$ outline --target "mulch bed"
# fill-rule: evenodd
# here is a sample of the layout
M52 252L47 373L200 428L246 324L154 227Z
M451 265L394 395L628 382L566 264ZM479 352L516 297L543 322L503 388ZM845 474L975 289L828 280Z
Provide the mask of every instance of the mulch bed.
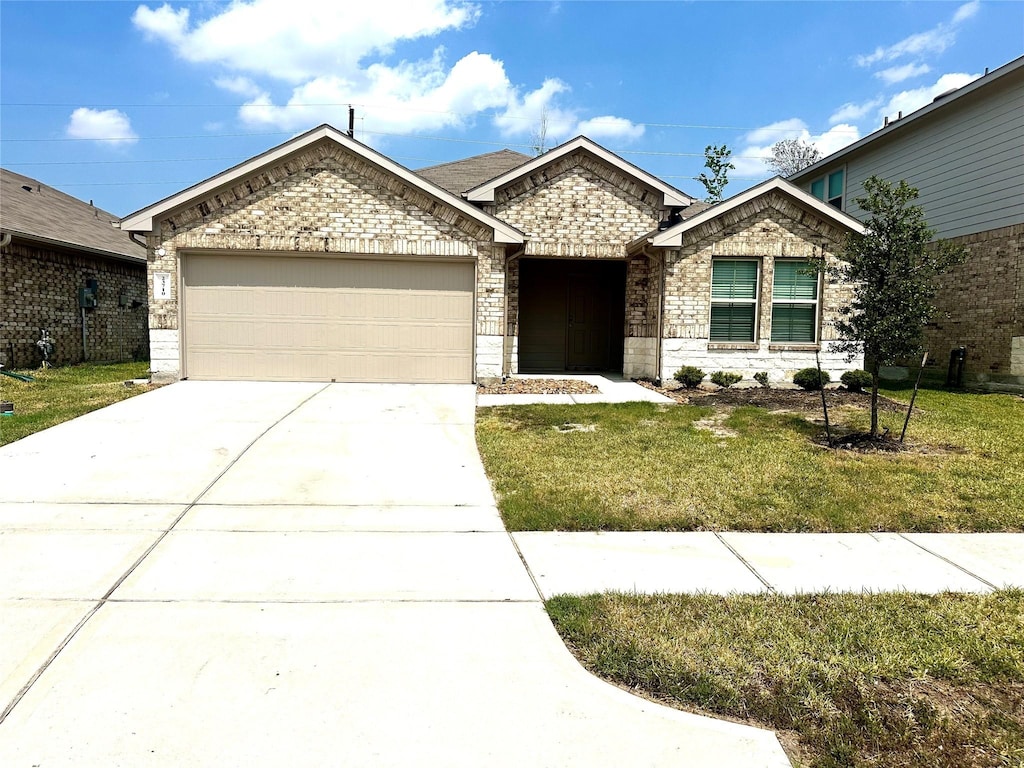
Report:
M478 385L478 394L592 394L599 393L599 388L589 383L577 380L514 378L508 378L505 383L499 383L491 385Z
M681 403L734 407L748 405L769 409L799 412L821 411L821 396L819 392L789 389L751 388L731 388L714 390L656 387L652 384L640 381L642 385L659 392ZM870 393L865 392L859 393L841 389L828 389L826 393L826 401L829 407L852 406L862 408L870 408ZM879 396L879 410L887 412L905 412L906 405Z

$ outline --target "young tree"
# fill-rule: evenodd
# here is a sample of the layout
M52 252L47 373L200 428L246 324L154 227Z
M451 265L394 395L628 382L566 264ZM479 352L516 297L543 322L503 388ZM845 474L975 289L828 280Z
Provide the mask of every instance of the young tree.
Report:
M546 106L541 115L537 129L531 132L531 148L536 156L543 154L548 150L547 142L548 124L549 120Z
M863 351L872 381L871 408L871 437L878 435L878 392L880 367L920 354L923 327L934 315L935 277L967 258L965 249L945 241L931 242L934 232L928 228L921 208L911 202L918 197L918 190L901 181L896 185L872 175L864 183L865 197L856 199L857 205L869 215L864 234L852 234L845 245L842 265L828 270L832 275L853 284L853 302L842 310L844 317L835 323L840 341L833 342L832 349L854 355Z
M724 143L721 147L709 145L705 148L705 166L711 173L710 177L705 173L701 173L697 180L703 184L708 194L704 202L715 203L722 201L723 192L728 182L728 171L736 168L729 160L732 153Z
M788 177L809 166L821 159L821 154L813 144L807 143L798 138L796 139L786 139L775 143L771 148L771 155L766 162L767 166L783 177Z

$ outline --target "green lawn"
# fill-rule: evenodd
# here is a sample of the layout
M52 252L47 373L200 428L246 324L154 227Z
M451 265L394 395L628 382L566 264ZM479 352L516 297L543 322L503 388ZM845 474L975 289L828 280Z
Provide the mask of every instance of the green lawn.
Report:
M776 413L748 405L725 410L693 405L662 406L643 403L560 406L513 406L479 409L476 434L485 467L494 484L506 526L519 530L971 531L1021 530L1024 526L1024 399L1007 395L984 395L922 390L907 439L932 446L926 453L868 454L824 449L812 439L823 431L810 414ZM866 429L869 415L864 408L848 407L832 411L832 419L847 429ZM695 421L716 417L735 437L721 436L694 426ZM902 413L882 413L880 421L897 435L902 425ZM566 423L582 424L594 431L558 431ZM908 391L886 391L886 395L906 402Z
M149 386L125 387L124 382L131 379L148 378L148 362L104 365L89 364L42 370L18 371L36 378L35 382L22 382L0 374L0 399L12 401L15 407L15 415L0 418L0 445L12 442L33 433L146 391Z
M985 596L913 594L772 596L644 596L611 594L578 598L563 596L548 601L547 609L564 640L588 669L632 690L684 709L734 718L777 730L794 764L822 768L845 766L971 768L1024 765L1024 591L1006 591Z

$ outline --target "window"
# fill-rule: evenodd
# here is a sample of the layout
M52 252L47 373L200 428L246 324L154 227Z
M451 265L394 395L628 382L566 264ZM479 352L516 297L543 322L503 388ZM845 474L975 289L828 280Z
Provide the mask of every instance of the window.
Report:
M758 262L753 260L725 260L715 259L712 264L712 293L710 335L710 342L754 342L758 281Z
M775 264L772 303L771 341L781 343L814 343L817 339L818 276L814 273L807 273L808 263L801 261L785 261L777 260Z
M815 197L828 203L841 210L843 206L844 180L844 170L840 169L827 175L812 181L810 188L811 194Z

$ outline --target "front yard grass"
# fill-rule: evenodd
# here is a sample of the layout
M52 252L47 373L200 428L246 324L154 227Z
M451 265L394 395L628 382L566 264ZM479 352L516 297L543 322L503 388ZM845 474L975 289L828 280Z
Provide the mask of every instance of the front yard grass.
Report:
M35 382L23 382L0 374L0 399L12 401L15 407L14 416L0 417L0 446L92 411L149 390L147 386L125 387L124 382L131 379L148 378L148 362L135 362L105 365L89 364L41 370L18 371L35 377Z
M846 766L973 768L1024 765L1024 592L1013 590L986 595L836 594L788 597L773 595L605 595L552 598L546 607L564 640L587 668L627 688L684 709L731 718L777 730L794 764L822 768Z
M1003 531L1024 529L1024 399L1007 395L984 395L921 390L907 439L925 446L922 450L896 454L828 450L814 441L824 430L808 413L781 413L750 406L719 408L701 405L614 404L510 406L479 410L476 433L485 468L492 481L506 525L512 530L717 530L846 532L855 531ZM833 420L850 429L866 429L869 415L864 408L846 407L830 412ZM898 435L904 414L883 411L880 422ZM887 396L907 402L909 391L886 391ZM710 422L710 430L695 427L699 421Z

